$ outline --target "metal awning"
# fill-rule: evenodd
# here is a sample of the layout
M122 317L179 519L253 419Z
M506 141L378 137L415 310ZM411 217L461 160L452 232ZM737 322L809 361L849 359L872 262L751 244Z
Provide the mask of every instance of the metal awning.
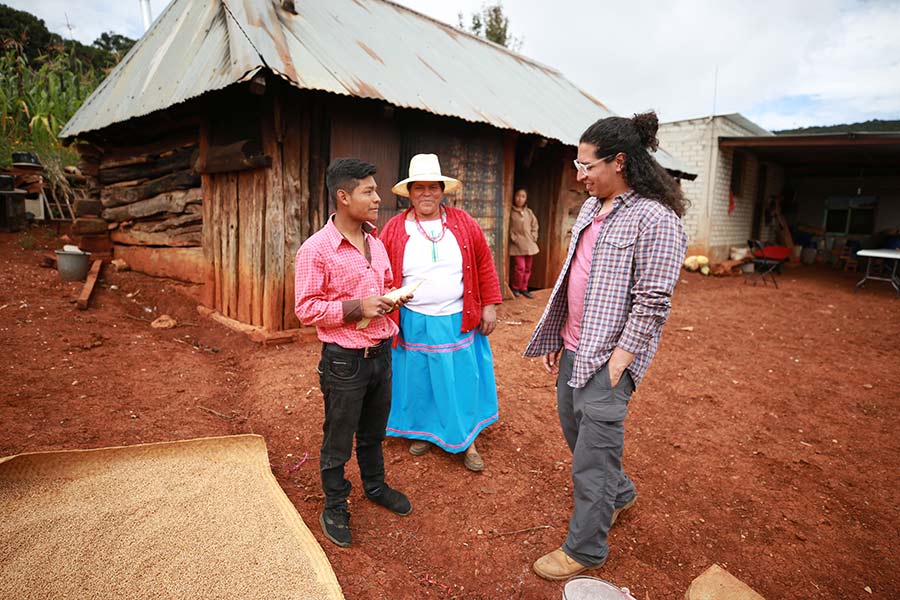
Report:
M849 133L744 137L719 137L719 148L746 151L765 161L773 162L787 169L813 175L827 175L836 176L858 174L862 168L868 173L878 173L900 175L900 132L873 133L869 132Z

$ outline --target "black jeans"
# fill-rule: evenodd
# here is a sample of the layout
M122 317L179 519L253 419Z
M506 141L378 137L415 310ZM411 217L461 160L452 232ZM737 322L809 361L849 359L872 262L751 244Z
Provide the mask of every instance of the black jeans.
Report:
M320 385L324 398L325 417L323 427L323 441L320 453L320 471L325 498L325 509L344 508L352 486L344 476L344 465L351 457L354 435L356 439L356 454L364 489L369 492L383 485L385 476L382 447L391 405L391 351L389 347L376 357L366 358L353 351L325 347L318 368Z

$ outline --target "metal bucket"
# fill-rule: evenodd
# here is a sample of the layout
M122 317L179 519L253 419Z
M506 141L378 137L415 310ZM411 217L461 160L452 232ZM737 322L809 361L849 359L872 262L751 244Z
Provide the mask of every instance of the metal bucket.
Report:
M608 582L597 578L585 576L579 576L568 580L565 585L563 591L563 600L636 600L629 592L628 588L620 588Z
M60 277L63 281L84 281L90 267L90 253L78 251L56 250L57 260L57 266Z

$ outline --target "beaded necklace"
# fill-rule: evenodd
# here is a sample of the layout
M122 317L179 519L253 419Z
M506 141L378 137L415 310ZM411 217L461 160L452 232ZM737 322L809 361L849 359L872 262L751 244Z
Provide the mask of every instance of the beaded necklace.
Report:
M432 262L436 262L438 257L437 256L436 246L443 238L447 230L446 226L447 218L446 212L443 206L440 207L441 219L441 233L433 238L429 233L425 231L420 222L417 214L413 210L414 217L418 231L427 239L432 243Z

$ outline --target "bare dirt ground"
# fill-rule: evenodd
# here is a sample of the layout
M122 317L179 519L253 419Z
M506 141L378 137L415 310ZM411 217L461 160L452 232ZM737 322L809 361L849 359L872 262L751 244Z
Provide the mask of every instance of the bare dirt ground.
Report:
M406 441L389 438L385 449L389 482L409 495L416 509L410 517L399 518L362 499L355 464L351 467L354 546L343 550L324 539L316 522L323 503L316 467L323 409L315 371L319 348L314 344L262 348L199 316L185 286L133 273L105 273L88 311L77 311L72 301L82 286L60 282L55 271L38 267L40 254L61 244L49 230L33 229L28 234L0 234L0 385L0 456L30 451L99 447L250 432L264 435L278 480L327 553L348 599L464 598L469 599L559 599L562 585L541 581L529 571L532 560L563 542L571 507L570 458L556 419L554 385L537 361L520 357L549 293L505 303L493 338L502 418L478 439L487 467L483 474L466 472L459 457L433 452L417 459L408 454ZM681 598L692 579L717 562L768 598L900 598L897 540L900 536L900 303L886 284L874 282L858 294L851 291L859 275L808 266L785 272L779 288L743 285L740 278L710 279L684 274L658 356L633 399L626 425L626 467L639 488L639 501L612 530L610 560L595 575L630 588L638 600ZM173 330L152 330L148 321L165 312L181 323Z

